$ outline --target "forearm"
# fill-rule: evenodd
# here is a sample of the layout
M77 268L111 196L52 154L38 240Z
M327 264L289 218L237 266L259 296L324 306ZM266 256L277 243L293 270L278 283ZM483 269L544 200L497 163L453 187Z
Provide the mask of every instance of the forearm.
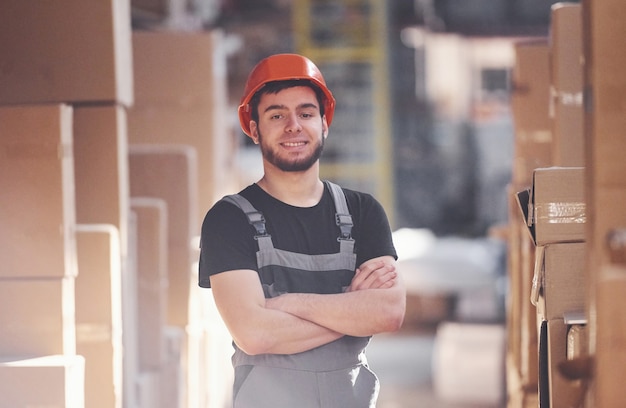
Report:
M314 322L300 318L300 317L278 310L267 309L263 314L269 323L264 325L257 325L254 333L250 333L250 336L256 338L255 345L247 348L246 352L250 354L292 354L306 351L323 345L331 342L343 336L343 334L319 325Z
M212 290L216 305L235 343L245 352L252 355L259 354L289 354L305 351L341 338L341 334L286 312L267 307L268 300L264 297L257 273L252 270L235 270L213 276L211 280Z
M275 298L270 306L334 331L353 336L367 336L379 333L397 331L400 327L404 318L405 304L405 295L404 290L399 284L387 289L370 289L338 294L329 294L325 295L300 293L288 294Z

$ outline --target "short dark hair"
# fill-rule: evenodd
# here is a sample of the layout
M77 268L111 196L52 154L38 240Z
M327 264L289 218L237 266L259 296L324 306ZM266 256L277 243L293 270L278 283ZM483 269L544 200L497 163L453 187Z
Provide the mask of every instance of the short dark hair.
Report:
M325 96L322 90L312 82L306 79L295 79L291 80L285 80L266 82L252 97L249 103L250 107L251 119L258 123L259 119L258 105L263 94L276 94L285 89L301 86L306 86L312 89L315 93L319 107L321 116L325 115L325 106L324 104Z

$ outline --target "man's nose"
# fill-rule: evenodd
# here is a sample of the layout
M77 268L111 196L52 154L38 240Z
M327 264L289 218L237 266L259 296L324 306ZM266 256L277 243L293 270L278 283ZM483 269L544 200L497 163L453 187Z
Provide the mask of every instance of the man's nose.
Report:
M298 133L302 131L302 127L299 121L298 115L294 113L288 116L287 127L286 129L288 133Z

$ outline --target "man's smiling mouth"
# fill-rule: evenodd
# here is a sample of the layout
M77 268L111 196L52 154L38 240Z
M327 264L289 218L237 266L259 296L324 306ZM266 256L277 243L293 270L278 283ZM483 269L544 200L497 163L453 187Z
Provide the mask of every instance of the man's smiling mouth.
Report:
M305 142L285 142L281 144L286 147L296 147L303 146L307 143Z

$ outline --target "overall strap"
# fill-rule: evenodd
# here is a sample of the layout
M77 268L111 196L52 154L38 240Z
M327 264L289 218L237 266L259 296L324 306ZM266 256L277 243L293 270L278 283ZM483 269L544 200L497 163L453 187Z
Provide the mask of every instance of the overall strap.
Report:
M273 243L270 236L267 232L265 223L265 219L262 213L255 209L247 199L238 194L234 194L223 197L223 200L239 207L245 214L249 222L256 230L256 235L253 237L258 241L259 249L260 251L273 249Z
M354 240L351 235L353 223L351 214L349 212L344 192L338 185L326 180L324 182L329 188L335 204L336 213L335 217L337 226L339 226L341 233L340 237L337 238L340 243L340 252L346 252L353 253L354 249Z
M328 186L334 201L336 212L335 216L336 224L340 229L341 233L337 239L340 244L340 252L354 253L354 240L351 235L353 224L352 217L349 212L345 195L340 186L329 181L323 181ZM238 194L224 196L223 200L239 207L245 214L250 224L255 228L256 232L255 238L258 242L260 250L274 249L270 234L267 233L264 217L262 213L255 209L253 205L245 198Z

